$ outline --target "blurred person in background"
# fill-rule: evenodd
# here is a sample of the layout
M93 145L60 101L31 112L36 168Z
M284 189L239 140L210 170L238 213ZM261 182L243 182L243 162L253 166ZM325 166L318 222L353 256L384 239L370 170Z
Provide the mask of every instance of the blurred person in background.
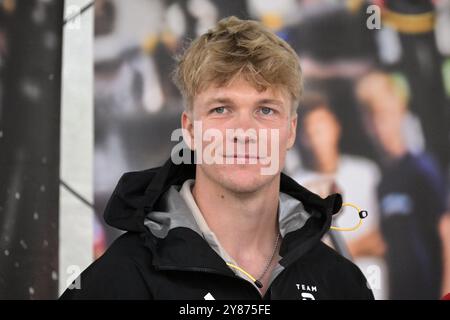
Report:
M330 108L328 100L320 93L309 93L302 99L299 114L298 137L297 141L301 151L302 167L294 174L293 178L302 185L324 197L336 192L341 193L345 202L351 202L368 211L369 214L359 229L351 232L340 232L348 247L350 254L368 279L370 283L376 299L386 299L385 281L386 281L383 257L385 247L378 230L378 206L376 196L376 188L379 177L379 170L375 163L365 158L341 153L339 146L341 134L341 126L333 112ZM347 227L355 225L356 218L350 209L342 211L334 220L337 227Z
M386 245L386 260L389 276L389 299L438 299L446 289L446 280L450 271L448 261L449 249L448 236L443 232L447 227L448 215L444 214L446 210L445 195L446 191L443 176L430 155L425 152L413 153L408 149L405 139L403 127L408 110L408 96L403 87L389 74L379 71L373 71L361 78L356 87L356 94L363 107L363 116L368 130L381 157L382 168L378 194L380 209L380 231Z

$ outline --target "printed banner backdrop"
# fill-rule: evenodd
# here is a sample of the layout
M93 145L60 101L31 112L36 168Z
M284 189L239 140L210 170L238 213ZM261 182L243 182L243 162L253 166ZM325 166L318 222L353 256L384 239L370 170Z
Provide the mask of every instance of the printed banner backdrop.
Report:
M125 172L145 169L160 165L169 157L172 149L180 141L171 141L171 132L180 126L180 115L184 108L181 97L170 78L175 62L173 57L193 39L227 16L258 20L290 44L299 56L304 76L305 98L300 104L296 146L289 152L284 171L298 182L323 197L335 192L343 193L344 201L355 203L370 213L361 228L354 232L335 232L322 239L341 253L351 255L366 277L377 299L436 299L450 290L450 236L442 232L445 214L450 212L448 200L450 176L450 0L226 0L95 0L94 78L95 127L94 188L95 227L93 245L95 257L99 257L120 233L104 224L102 213L119 177ZM64 1L0 0L0 299L28 299L57 298L62 271L58 270L59 223L58 216L60 183L61 53ZM351 210L346 209L332 221L335 226L346 227L355 223ZM86 252L84 262L92 259L91 252Z
M444 285L440 235L438 231L441 216L448 208L446 204L449 156L450 32L450 1L374 1L238 0L136 1L105 0L96 2L95 44L95 204L98 214L96 234L96 252L99 256L118 233L103 224L101 215L112 190L123 172L144 169L159 165L169 157L174 142L169 140L172 130L179 127L183 107L180 95L169 78L174 66L174 57L188 42L211 27L220 19L229 15L259 20L291 44L299 55L305 79L305 92L311 96L299 108L299 127L296 149L288 155L285 170L299 182L322 196L338 191L344 194L344 200L354 202L369 211L369 217L358 232L341 234L356 262L366 276L377 298L438 298ZM381 90L366 102L356 95L356 88L361 78L371 71L378 71L382 76L367 78L365 92ZM376 122L375 112L382 116L380 105L392 108L385 127ZM406 156L393 161L397 140L406 151ZM345 210L335 223L342 226L353 222ZM302 116L302 110L326 105L320 112ZM364 102L372 106L371 112L364 112ZM328 151L333 149L338 157L333 157ZM316 138L320 132L325 139ZM325 164L333 170L325 170Z
M60 86L63 13L63 1L31 1L0 1L0 299L55 299L58 295L58 210L59 188Z

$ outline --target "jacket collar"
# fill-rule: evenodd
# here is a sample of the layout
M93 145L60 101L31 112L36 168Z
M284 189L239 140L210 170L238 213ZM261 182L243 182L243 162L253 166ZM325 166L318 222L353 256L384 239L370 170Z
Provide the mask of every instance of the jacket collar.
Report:
M154 266L162 268L207 268L220 270L227 273L231 272L219 255L210 248L193 226L191 228L181 227L172 228L164 237L158 237L151 233L145 226L146 217L152 212L163 211L163 199L170 194L170 190L174 186L181 186L184 181L195 178L195 164L175 164L169 159L162 167L136 172L127 173L122 176L111 197L105 210L104 216L107 223L119 229L142 233L146 244L152 252ZM332 215L340 210L343 201L339 194L333 194L324 199L306 189L281 172L280 191L300 201L310 217L302 227L289 232L284 237L280 250L281 259L279 263L285 267L298 259L320 241L324 234L329 230Z

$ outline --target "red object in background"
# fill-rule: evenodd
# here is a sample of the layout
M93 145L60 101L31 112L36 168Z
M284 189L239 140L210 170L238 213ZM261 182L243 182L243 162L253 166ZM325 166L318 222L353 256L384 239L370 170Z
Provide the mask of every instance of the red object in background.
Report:
M448 293L442 297L441 300L450 300L450 293Z
M385 6L385 0L373 0L373 4L374 4L382 8L386 7Z

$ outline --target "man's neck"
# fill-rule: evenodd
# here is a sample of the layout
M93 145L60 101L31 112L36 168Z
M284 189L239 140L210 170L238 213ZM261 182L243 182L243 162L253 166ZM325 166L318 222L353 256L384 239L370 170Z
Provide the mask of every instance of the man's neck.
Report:
M274 251L274 243L279 231L277 210L279 201L279 176L266 186L254 193L242 195L233 192L222 187L201 174L198 169L195 183L192 192L194 198L209 227L215 234L226 251L235 259L239 261L251 261L258 255L268 256Z

